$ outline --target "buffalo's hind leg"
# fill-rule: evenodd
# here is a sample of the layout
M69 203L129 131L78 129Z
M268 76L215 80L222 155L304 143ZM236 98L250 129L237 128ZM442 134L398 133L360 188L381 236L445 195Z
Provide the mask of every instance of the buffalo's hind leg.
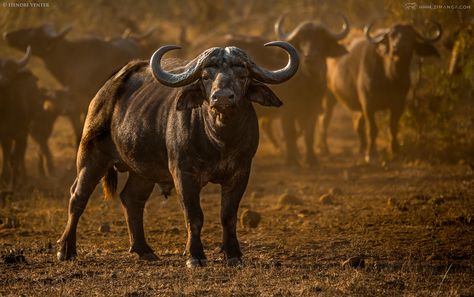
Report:
M76 248L76 233L78 221L86 206L90 196L101 179L105 174L108 168L111 164L109 157L103 154L95 147L91 145L86 147L81 144L78 151L77 164L77 176L71 189L71 197L69 203L67 224L63 234L58 241L59 249L57 255L58 261L67 260L72 258L77 255Z
M280 150L281 148L279 143L274 133L272 128L273 120L272 118L262 118L261 120L261 124L262 130L266 135L269 140L275 149Z
M124 188L120 195L120 197L125 213L128 226L131 247L129 251L137 253L141 259L148 260L157 260L158 258L154 253L151 247L147 243L144 235L143 220L143 215L145 204L154 187L154 182L143 178L133 173L130 173L128 179Z
M40 174L43 174L45 177L44 162L41 161L45 161L45 163L48 175L51 176L55 174L55 168L51 151L47 143L47 139L45 139L38 142L40 146L40 151L41 151L40 155L43 157L40 160L42 167L42 173L40 170Z

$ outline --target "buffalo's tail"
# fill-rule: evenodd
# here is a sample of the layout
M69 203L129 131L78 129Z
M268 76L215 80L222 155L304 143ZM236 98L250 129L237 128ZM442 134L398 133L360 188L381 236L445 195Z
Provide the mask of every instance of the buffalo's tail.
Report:
M108 170L106 174L102 179L102 184L104 195L104 199L106 200L115 196L117 189L117 185L118 181L117 172L113 166L108 169Z

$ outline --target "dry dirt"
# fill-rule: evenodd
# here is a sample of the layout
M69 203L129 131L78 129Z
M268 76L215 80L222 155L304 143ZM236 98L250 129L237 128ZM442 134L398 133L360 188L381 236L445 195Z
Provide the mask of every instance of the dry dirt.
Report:
M332 157L322 158L317 168L289 168L284 166L278 153L263 138L259 152L255 160L250 183L239 213L247 209L260 213L261 220L256 228L239 227L238 232L244 254L244 266L237 268L224 268L220 249L221 229L219 221L219 187L210 184L203 190L202 201L205 217L203 240L209 261L208 267L192 270L186 269L183 251L186 237L182 214L175 194L166 200L155 192L146 207L145 228L148 241L160 258L158 262L144 262L128 252L128 236L119 200L104 201L99 188L92 197L78 227L78 256L76 260L59 263L55 257L55 242L60 236L67 218L68 189L74 177L72 168L74 153L69 125L63 118L58 122L51 142L58 165L57 176L44 181L36 175L36 147L32 144L27 159L31 177L24 189L2 199L0 206L1 225L0 230L0 296L285 296L338 296L345 295L368 296L474 296L474 265L473 261L474 225L474 171L466 164L447 165L418 162L391 161L369 166L361 163L355 154L357 144L347 116L339 119L332 129ZM296 197L297 203L279 201L283 195Z

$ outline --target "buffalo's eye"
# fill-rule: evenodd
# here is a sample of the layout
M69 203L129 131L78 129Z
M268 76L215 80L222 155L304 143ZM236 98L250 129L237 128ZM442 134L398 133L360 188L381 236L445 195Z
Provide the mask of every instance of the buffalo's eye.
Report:
M212 79L213 75L213 72L212 72L208 70L204 70L202 73L202 80L207 81L211 79Z

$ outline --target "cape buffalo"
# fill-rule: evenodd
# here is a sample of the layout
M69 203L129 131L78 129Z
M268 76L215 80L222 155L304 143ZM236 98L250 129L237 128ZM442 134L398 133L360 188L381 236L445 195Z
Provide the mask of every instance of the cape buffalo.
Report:
M257 149L259 139L257 118L252 103L256 102L265 106L280 106L283 102L263 83L278 84L291 78L297 71L299 60L297 51L287 42L272 42L265 45L281 47L289 54L289 61L285 68L273 71L257 66L244 51L236 47L210 48L185 65L174 59L163 60L164 70L160 64L163 55L178 46L164 46L156 51L150 61L131 62L105 83L90 104L77 157L77 177L72 187L67 226L59 242L60 248L57 256L59 260L69 259L76 255L76 230L79 219L86 206L90 195L102 178L106 196L114 195L116 187L117 170L129 172L128 180L120 195L128 225L131 245L130 252L136 252L142 259L155 260L156 256L145 240L143 226L143 208L156 182L166 197L174 186L183 206L188 236L186 247L188 267L205 265L206 259L200 237L203 220L203 214L200 204L200 190L209 182L222 185L221 220L223 228L223 249L228 265L240 264L242 255L236 233L236 223L238 207L248 181L252 159Z
M301 22L290 34L285 34L282 29L284 15L275 23L275 30L280 39L287 41L296 47L301 54L302 58L301 69L288 84L273 89L280 98L288 100L284 112L278 113L282 120L283 131L286 147L286 163L291 164L297 163L297 135L295 127L298 123L304 135L306 154L306 164L311 165L316 162L313 145L316 122L319 114L323 112L322 104L326 91L327 85L326 74L327 70L326 59L330 57L338 57L347 53L346 48L337 42L346 37L350 30L347 19L341 13L344 23L341 33L331 33L325 26L312 22Z
M436 22L437 32L435 37L430 39L422 36L410 24L396 24L373 37L370 33L373 22L365 28L365 39L357 39L350 45L350 53L340 58L329 65L329 87L331 94L327 95L328 102L323 121L322 145L327 148L326 139L327 129L335 102L332 95L340 102L352 111L357 112L356 128L360 141L360 152L365 154L365 159L368 163L376 157L376 143L377 129L375 121L375 111L390 109L390 117L391 149L394 154L398 151L399 145L397 138L399 120L404 109L406 97L410 86L410 63L414 53L423 56L439 56L438 50L431 44L440 39L442 33L441 26Z
M116 46L125 50L129 52L131 56L139 58L149 57L153 53L155 49L154 45L159 44L158 40L155 38L150 38L157 29L158 28L151 28L146 32L139 34L133 33L128 29L124 31L120 37L110 38L106 38L105 40ZM151 47L154 43L153 48Z
M319 114L323 112L322 103L327 88L326 75L326 59L330 57L338 57L348 52L344 47L337 42L349 34L349 24L345 16L341 15L344 23L341 31L337 33L332 33L323 25L312 22L302 22L289 34L284 33L282 26L286 15L282 15L275 24L275 31L279 39L287 41L299 51L301 58L301 69L290 82L284 85L272 87L273 91L285 102L285 107L277 110L257 107L257 113L261 122L263 130L276 147L281 147L271 128L273 120L281 118L282 120L286 152L285 159L286 164L294 165L298 163L298 158L296 124L298 124L305 136L306 156L305 162L309 165L316 164L316 159L313 147L315 125ZM200 48L208 44L217 45L234 45L248 52L259 65L276 68L281 66L282 56L280 52L270 52L262 49L261 44L270 41L266 38L259 36L249 36L234 34L230 34L216 38L202 40L196 47Z
M2 145L3 157L2 175L1 178L2 183L8 185L12 184L15 186L24 173L24 159L27 143L27 137L30 129L30 125L35 116L41 108L41 93L36 85L37 79L26 67L31 57L31 50L28 46L26 53L21 59L16 61L11 59L0 59L0 140Z
M40 149L38 153L38 171L40 176L44 177L48 175L53 175L55 172L55 168L51 151L48 145L48 141L53 131L54 125L56 120L67 108L68 99L70 96L68 91L64 89L62 90L52 90L40 89L42 106L42 110L36 114L33 119L30 131L30 134L33 139L38 145Z
M47 68L52 74L63 86L68 88L72 97L69 117L72 122L76 135L79 141L82 130L81 116L85 114L90 100L111 74L133 59L139 57L128 47L122 46L94 37L82 38L71 40L65 38L71 28L70 26L58 32L52 24L47 24L36 27L23 29L4 33L4 38L9 45L19 50L23 50L30 45L32 49L32 54L41 58Z

